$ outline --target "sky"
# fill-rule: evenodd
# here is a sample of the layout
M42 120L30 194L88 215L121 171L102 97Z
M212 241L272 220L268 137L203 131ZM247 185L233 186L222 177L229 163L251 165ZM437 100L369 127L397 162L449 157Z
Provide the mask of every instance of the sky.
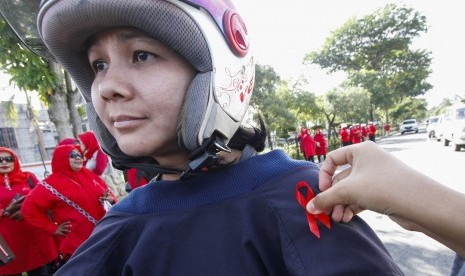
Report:
M465 22L463 18L463 8L460 0L404 0L400 1L374 0L287 0L283 1L271 0L233 0L237 9L246 22L257 59L259 64L272 66L281 77L287 80L296 79L301 75L305 75L309 81L308 91L320 95L339 85L346 78L342 72L329 75L317 66L306 68L301 64L306 53L319 50L328 36L352 17L360 18L373 12L389 3L394 3L412 7L426 17L429 30L414 41L412 48L425 49L432 52L432 73L427 81L434 86L424 96L427 100L430 108L439 105L444 98L452 98L456 95L465 96L465 87L463 79L465 78ZM4 94L5 85L0 75L0 93Z
M351 17L361 18L373 12L389 3L394 3L411 7L427 18L428 32L415 39L412 45L412 49L425 49L431 52L432 62L431 68L433 72L427 80L434 87L424 95L428 102L429 108L439 105L444 98L453 98L457 95L465 96L465 34L465 22L463 18L463 5L461 1L445 0L441 1L415 0L394 1L376 0L290 0L283 1L271 0L234 0L235 6L245 21L253 44L258 63L264 65L270 65L284 79L296 79L302 74L309 77L309 91L319 95L337 86L344 80L345 76L342 72L330 75L316 66L308 69L301 64L306 53L319 50L331 33L339 28Z

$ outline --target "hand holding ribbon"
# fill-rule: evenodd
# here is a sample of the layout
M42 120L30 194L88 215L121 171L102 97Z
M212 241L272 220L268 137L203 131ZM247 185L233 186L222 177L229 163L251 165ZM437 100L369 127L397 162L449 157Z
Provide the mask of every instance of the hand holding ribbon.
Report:
M324 224L329 230L330 227L330 219L329 215L323 213L315 215L311 214L306 211L306 206L309 201L314 198L314 194L312 190L309 186L307 182L301 180L296 186L296 198L298 202L303 208L305 211L309 227L311 232L320 239L320 234L316 220L318 220ZM301 191L301 189L305 189L306 195L304 195Z

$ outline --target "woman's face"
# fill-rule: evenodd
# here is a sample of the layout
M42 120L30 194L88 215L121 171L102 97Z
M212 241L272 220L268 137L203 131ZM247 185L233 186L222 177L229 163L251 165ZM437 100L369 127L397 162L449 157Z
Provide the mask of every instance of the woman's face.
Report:
M14 167L14 157L8 152L0 152L0 174L7 174L13 171Z
M194 68L181 56L157 40L149 37L137 30L128 28L119 28L100 33L92 39L92 43L88 50L88 59L95 73L95 78L92 85L92 100L96 111L101 120L116 140L122 151L131 156L151 156L161 163L162 159L178 154L183 151L177 146L177 124L186 91L196 73Z
M76 172L81 170L83 166L83 158L81 153L77 150L72 150L69 156L69 161L71 170L76 171Z

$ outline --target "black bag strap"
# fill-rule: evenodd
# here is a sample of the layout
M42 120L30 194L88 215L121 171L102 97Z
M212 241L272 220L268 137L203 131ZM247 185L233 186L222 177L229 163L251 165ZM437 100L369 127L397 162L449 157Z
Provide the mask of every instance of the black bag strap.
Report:
M31 176L30 178L29 176L28 180L27 180L30 187L32 190L34 187L34 183Z

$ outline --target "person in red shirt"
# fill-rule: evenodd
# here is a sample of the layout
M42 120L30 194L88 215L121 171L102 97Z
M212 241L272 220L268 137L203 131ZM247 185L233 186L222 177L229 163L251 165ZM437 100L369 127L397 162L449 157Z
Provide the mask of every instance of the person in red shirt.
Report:
M368 129L366 125L367 124L362 123L364 124L361 124L360 128L361 132L361 139L362 141L366 141L368 138Z
M315 150L318 160L319 164L320 163L326 159L327 149L327 145L326 140L324 136L319 128L317 128L314 136L314 140L316 145L316 150Z
M139 170L135 168L130 168L125 171L126 175L127 183L126 191L128 192L138 187L146 185L148 181L143 171Z
M83 166L83 159L81 150L77 146L69 145L62 145L55 149L52 159L52 174L36 187L25 200L21 209L24 217L29 223L49 234L57 237L60 253L66 261L74 252L90 235L98 221L104 216L106 211L102 203L106 201L113 204L116 200L103 180ZM51 221L46 211L50 209L55 222Z
M385 130L387 136L389 136L390 128L389 122L388 124L387 122L384 126L384 130Z
M315 142L312 137L307 128L302 128L301 130L301 134L299 135L300 143L300 147L307 161L316 162L314 161L315 149Z
M352 126L350 130L351 140L352 144L356 144L361 142L362 140L362 135L361 128L359 123L356 123L356 124Z
M373 141L374 143L375 141L376 131L376 127L373 122L369 122L368 125L368 134L369 140Z
M108 156L102 151L93 131L87 131L78 135L80 143L81 148L84 154L84 159L85 157L84 163L85 167L101 177L107 167L109 160Z
M340 134L341 142L342 142L342 146L347 146L351 144L350 134L348 128L347 130L347 125L344 123L341 124Z
M21 208L25 198L29 197L31 190L35 190L39 181L33 173L22 171L18 157L11 149L4 147L0 147L0 233L15 255L15 260L0 267L0 275L19 275L25 271L30 275L48 275L51 263L58 257L58 252L52 235L48 234L29 224L23 218Z

